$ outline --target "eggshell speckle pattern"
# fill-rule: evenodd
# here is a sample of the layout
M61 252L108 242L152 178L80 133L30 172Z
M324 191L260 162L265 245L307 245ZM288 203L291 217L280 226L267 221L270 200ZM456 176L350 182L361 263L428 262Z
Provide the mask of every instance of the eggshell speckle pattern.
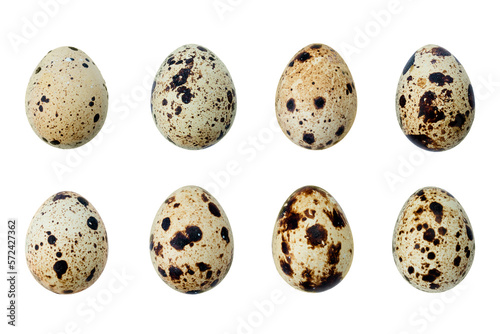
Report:
M50 291L60 294L68 294L80 292L93 284L99 277L103 271L107 261L108 245L106 230L101 218L95 208L83 197L73 192L65 191L56 194L47 199L38 210L32 220L27 233L26 242L26 258L30 271L38 282Z
M274 229L272 247L275 265L282 278L293 287L308 292L321 292L332 288L342 281L349 271L353 257L353 237L348 223L340 206L331 195L321 188L312 186L306 186L294 192L286 201L279 215Z
M172 288L180 292L195 294L207 291L220 283L229 271L233 258L234 244L232 232L228 219L221 206L210 194L201 188L194 186L188 186L179 189L169 196L159 209L152 226L150 238L150 252L153 265L161 279Z
M458 201L449 193L437 187L427 187L417 191L407 200L400 213L395 227L393 239L393 254L396 265L403 277L415 288L428 292L441 292L451 289L461 282L467 274L472 264L475 252L475 245L473 231L466 213Z
M52 146L65 149L75 148L85 144L95 137L102 127L106 118L108 106L108 94L105 82L99 70L91 58L82 51L73 47L61 47L51 51L42 59L31 76L26 92L25 107L29 123L34 131L43 141Z
M351 128L356 115L357 105L357 98L356 89L349 68L340 55L330 47L323 44L311 44L301 50L291 59L283 73L279 82L276 94L276 115L280 126L284 134L294 143L308 149L318 150L331 147L344 138Z
M399 125L409 140L419 147L431 151L441 151L451 149L460 143L467 135L472 125L475 113L475 102L473 88L464 68L458 60L447 50L436 45L428 45L417 50L407 63L400 78L396 96L396 108Z
M236 94L233 82L228 70L222 62L214 53L202 46L191 44L179 48L169 55L158 70L152 89L151 104L152 114L157 127L164 137L176 145L186 149L202 149L214 145L226 135L232 125L236 112Z

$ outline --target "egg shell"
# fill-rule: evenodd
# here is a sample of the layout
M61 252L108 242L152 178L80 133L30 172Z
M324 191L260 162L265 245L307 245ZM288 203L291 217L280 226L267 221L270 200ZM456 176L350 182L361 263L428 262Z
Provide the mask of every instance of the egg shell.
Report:
M284 134L294 143L308 149L318 150L327 148L334 145L344 138L351 128L355 119L357 107L357 97L356 90L352 76L347 65L340 55L332 48L323 44L311 44L298 52L290 61L284 71L279 82L276 94L276 115L280 126Z
M236 91L231 77L223 62L212 52L206 48L195 44L189 44L179 48L167 57L157 72L153 85L151 99L151 110L156 126L165 138L180 147L193 150L206 148L215 144L226 135L233 123L236 113Z
M31 77L26 91L25 106L27 117L32 128L38 137L51 146L66 149L75 148L85 144L95 137L103 126L107 115L108 103L108 94L105 82L98 68L89 56L81 50L73 47L61 47L51 51L43 58L35 69Z
M321 292L332 288L342 281L349 271L353 258L353 237L345 215L340 206L330 194L321 188L313 186L306 186L297 190L288 198L280 212L274 228L272 245L273 257L277 270L281 276L288 284L297 289L309 292Z
M473 122L475 113L475 102L473 88L465 70L461 63L447 50L436 45L427 45L416 51L407 63L399 80L396 97L396 110L399 124L404 133L410 141L419 147L431 151L441 151L451 149L460 143L467 135Z
M472 265L475 252L475 243L472 228L466 213L462 206L451 194L444 190L436 187L426 187L415 192L404 205L398 217L393 236L393 254L396 265L402 276L415 288L428 292L441 292L451 289L461 282L467 274Z
M48 290L60 294L68 294L80 292L93 284L99 278L105 267L107 261L108 247L108 241L105 227L100 216L92 204L83 197L74 192L64 191L56 194L47 199L38 210L32 220L27 232L26 243L26 258L29 269L37 281Z
M228 219L221 206L208 192L197 186L187 186L177 190L168 197L158 210L151 229L150 242L150 253L153 265L160 278L172 288L180 292L191 294L204 292L214 287L222 281L230 269L234 251L234 244L232 232Z

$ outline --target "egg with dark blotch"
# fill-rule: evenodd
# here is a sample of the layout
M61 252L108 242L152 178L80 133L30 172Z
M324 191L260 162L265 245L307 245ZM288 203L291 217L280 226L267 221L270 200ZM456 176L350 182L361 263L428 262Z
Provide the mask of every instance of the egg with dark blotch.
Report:
M43 286L54 293L63 294L70 294L82 291L94 284L104 270L107 261L108 249L108 241L105 227L100 216L93 205L83 197L73 192L65 191L56 194L47 199L38 210L32 220L27 233L25 253L29 269L37 281Z
M472 86L468 76L462 64L447 50L436 45L428 45L421 48L414 53L406 65L400 78L396 96L396 108L399 124L404 133L410 141L419 147L431 151L442 151L450 149L456 146L466 137L473 123L475 112L475 100Z
M81 50L73 47L60 47L49 52L40 62L35 69L31 77L26 91L25 108L30 125L38 137L48 144L57 148L68 149L74 148L84 145L95 137L103 126L107 115L108 103L108 94L105 82L98 68L89 56Z
M280 212L274 228L272 246L273 258L277 269L282 278L291 286L302 291L313 292L322 292L334 287L344 279L350 268L353 258L353 237L348 223L342 208L329 193L319 187L311 186L306 186L297 190L287 199Z
M352 127L356 115L357 105L357 97L356 90L352 76L346 63L336 51L324 44L311 44L298 52L289 62L282 75L277 88L275 108L278 122L284 134L294 143L305 148L315 150L325 149L334 145L344 138Z
M150 236L150 254L155 271L166 284L177 291L189 294L196 294L204 292L218 285L227 274L232 264L234 249L234 240L228 218L217 200L202 188L195 186L187 186L177 190L169 196L159 209L153 223Z
M234 120L236 112L236 93L232 79L224 63L212 52L206 48L198 45L190 44L179 48L167 57L157 72L153 85L151 97L151 110L154 121L158 129L165 138L179 147L194 150L210 147L220 141L228 132Z
M411 285L420 290L428 292L442 292L453 288L463 280L471 268L475 252L475 243L472 228L466 213L462 206L451 194L444 190L436 187L426 187L415 192L405 203L398 217L393 236L393 254L396 265L400 273Z

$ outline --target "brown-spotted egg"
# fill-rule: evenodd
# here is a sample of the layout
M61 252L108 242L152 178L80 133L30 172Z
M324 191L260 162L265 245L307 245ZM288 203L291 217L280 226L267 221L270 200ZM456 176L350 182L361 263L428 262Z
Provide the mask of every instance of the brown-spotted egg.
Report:
M282 278L292 287L309 292L321 292L332 288L342 281L349 271L353 257L353 237L347 220L341 207L329 193L319 187L311 186L306 186L297 190L287 199L280 212L274 228L272 246L273 258L277 269Z
M475 245L473 231L465 210L455 198L445 190L435 187L426 187L415 192L405 203L398 217L393 236L393 254L396 265L402 276L415 288L428 292L442 292L453 288L463 280L471 267L475 252Z
M231 228L228 219L221 206L214 197L200 187L194 186L187 186L177 190L168 197L158 210L151 229L150 242L150 253L154 268L162 280L172 288L180 292L195 294L207 291L219 284L229 271L233 259L234 243Z
M284 134L294 143L308 149L318 150L331 147L344 138L351 128L355 119L357 107L357 95L352 76L346 63L336 51L324 44L311 44L298 52L289 62L282 75L277 88L275 105L278 122Z
M472 86L468 76L462 64L447 50L436 45L427 45L416 51L407 63L399 80L396 97L396 108L399 124L404 133L411 142L421 148L432 151L441 151L451 149L460 143L467 135L473 122L475 113L475 100Z
M99 277L103 271L107 261L108 245L106 230L101 218L93 205L83 197L73 192L65 191L56 194L47 199L38 210L32 220L27 233L26 242L26 258L30 271L38 282L50 291L60 294L68 294L80 292L93 284Z
M167 57L157 72L153 85L151 99L151 110L156 126L165 138L180 147L193 150L206 148L213 145L222 139L230 129L236 114L236 93L232 79L224 63L212 52L206 48L198 45L190 44L179 48Z
M81 50L73 47L61 47L51 51L43 58L35 69L31 77L26 91L25 106L27 117L32 128L38 137L51 146L66 149L75 148L85 144L95 137L102 127L106 118L108 106L108 94L105 82L98 68L88 55Z

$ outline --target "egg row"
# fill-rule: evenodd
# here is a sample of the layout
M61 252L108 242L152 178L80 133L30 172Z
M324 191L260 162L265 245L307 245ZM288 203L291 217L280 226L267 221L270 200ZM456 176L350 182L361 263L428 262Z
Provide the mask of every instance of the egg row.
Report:
M222 139L232 126L236 114L237 102L235 87L229 72L222 61L211 51L199 45L189 44L181 47L171 53L161 65L154 79L151 94L151 113L157 128L166 139L180 147L193 150L210 147ZM312 44L300 50L288 63L279 81L275 101L276 116L283 133L295 144L308 149L319 150L333 146L345 137L354 123L357 109L357 91L347 64L335 50L325 44ZM25 105L27 117L35 133L48 144L60 148L75 148L85 144L97 135L105 122L108 106L108 91L100 71L88 55L75 47L62 47L49 52L35 68L28 85ZM421 148L433 151L447 150L459 144L469 132L474 118L475 106L472 86L463 66L449 51L436 45L427 45L416 51L404 67L397 89L396 108L399 125L409 140Z
M204 189L196 186L186 186L175 191L162 203L153 221L149 241L149 250L154 269L166 284L179 292L195 294L209 290L219 284L227 274L233 261L234 239L229 221L220 203ZM278 272L287 283L297 289L309 292L322 292L334 287L344 279L352 264L354 252L353 236L345 214L335 199L324 189L314 186L305 186L292 193L280 210L272 236L272 254ZM429 292L442 292L454 287L466 276L473 262L475 245L471 224L462 206L450 193L435 187L427 187L417 191L406 201L398 217L393 236L393 254L396 265L402 276L417 289ZM26 258L30 271L40 284L54 293L67 294L79 292L91 286L103 272L108 256L108 239L103 221L92 204L82 196L73 192L66 191L55 194L45 201L36 213L28 229L26 240Z

